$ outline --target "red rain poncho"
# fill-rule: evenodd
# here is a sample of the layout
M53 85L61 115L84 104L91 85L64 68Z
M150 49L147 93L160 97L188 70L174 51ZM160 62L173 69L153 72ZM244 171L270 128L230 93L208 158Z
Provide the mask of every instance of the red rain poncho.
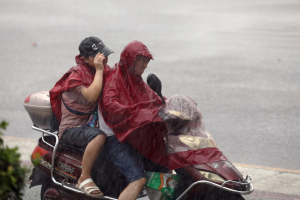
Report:
M105 84L103 88L99 103L99 107L105 122L113 131L120 142L128 141L140 152L149 159L154 162L171 169L194 165L211 161L213 162L224 159L221 152L216 148L211 148L207 150L202 149L200 150L174 153L168 155L167 146L164 139L167 134L168 130L162 118L158 115L162 100L143 80L141 76L134 76L134 65L137 55L146 56L153 59L152 55L144 44L138 41L133 41L126 46L122 52L120 60L116 65L114 71L104 79Z
M88 65L82 60L80 59L80 55L77 55L75 58L77 65L69 69L50 91L50 100L52 108L52 109L55 115L59 122L61 122L61 115L62 117L61 108L61 98L60 94L65 91L71 88L75 87L79 85L82 85L86 87L89 87L93 81L95 74L95 68L93 68ZM106 74L110 71L110 67L109 66L105 66L104 70L104 74Z
M161 98L144 82L141 76L134 76L134 65L137 55L141 55L153 59L153 57L145 45L138 41L133 41L126 46L122 52L119 63L115 66L114 70L104 81L104 86L100 97L99 106L100 109L105 122L113 131L121 143L127 140L144 155L149 159L164 166L167 166L166 159L165 143L163 139L164 135L167 133L167 129L161 118L158 115L158 109L162 102Z

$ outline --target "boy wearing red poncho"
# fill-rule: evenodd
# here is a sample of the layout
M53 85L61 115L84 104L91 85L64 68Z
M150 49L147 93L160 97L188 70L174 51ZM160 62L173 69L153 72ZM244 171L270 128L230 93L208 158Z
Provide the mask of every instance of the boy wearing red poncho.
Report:
M50 99L53 111L60 123L59 130L59 135L60 139L68 143L85 149L82 162L82 172L76 187L83 191L86 195L94 197L102 197L103 195L99 188L95 184L91 178L91 172L94 162L101 150L105 142L106 138L105 134L102 131L95 127L86 126L90 113L94 113L97 106L98 100L102 87L103 77L110 69L108 65L107 66L108 57L112 52L98 37L87 37L80 43L79 48L80 55L75 56L75 60L77 65L68 70L55 85L50 92Z

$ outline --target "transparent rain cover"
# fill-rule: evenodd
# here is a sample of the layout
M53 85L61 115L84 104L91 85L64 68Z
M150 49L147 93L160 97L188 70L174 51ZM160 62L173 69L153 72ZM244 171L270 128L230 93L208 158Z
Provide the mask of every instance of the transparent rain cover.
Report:
M204 127L203 122L202 116L199 110L195 101L186 95L181 95L177 94L172 96L166 100L166 104L160 108L159 114L163 119L167 126L169 132L166 139L168 147L168 155L177 152L182 152L186 151L204 149L204 148L213 147L217 148L215 141Z

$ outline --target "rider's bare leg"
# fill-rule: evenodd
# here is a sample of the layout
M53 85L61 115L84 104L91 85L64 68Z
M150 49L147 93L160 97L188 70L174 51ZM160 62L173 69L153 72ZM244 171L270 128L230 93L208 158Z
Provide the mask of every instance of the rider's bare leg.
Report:
M80 177L78 180L78 182L79 184L85 180L89 178L91 178L91 171L93 167L95 161L97 157L101 151L106 140L106 136L102 134L101 135L97 135L87 146L84 152L83 158L82 161L82 172ZM96 186L94 182L92 182L85 184L83 187L85 188L91 186ZM90 193L94 194L98 194L102 192L97 190Z
M142 178L140 179L135 181L131 183L123 190L118 199L119 200L136 200L138 196L143 188L146 182L146 178Z

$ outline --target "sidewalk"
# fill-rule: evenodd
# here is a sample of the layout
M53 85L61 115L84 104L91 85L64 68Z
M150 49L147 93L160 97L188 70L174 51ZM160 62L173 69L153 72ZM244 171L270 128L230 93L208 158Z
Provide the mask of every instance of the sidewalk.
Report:
M5 136L3 136L4 144L11 148L16 147L18 147L18 153L22 154L21 155L20 159L24 165L32 167L30 158L31 154L36 146L38 141L37 140L20 138Z
M245 196L253 197L259 199L300 199L300 171L283 169L279 169L259 166L245 165L238 164L234 164L241 173L245 176L250 175L253 180L254 192L250 195ZM31 166L30 157L33 150L37 144L37 140L18 138L5 136L3 137L4 145L8 145L10 147L18 147L21 154L21 159L23 163L27 166Z

